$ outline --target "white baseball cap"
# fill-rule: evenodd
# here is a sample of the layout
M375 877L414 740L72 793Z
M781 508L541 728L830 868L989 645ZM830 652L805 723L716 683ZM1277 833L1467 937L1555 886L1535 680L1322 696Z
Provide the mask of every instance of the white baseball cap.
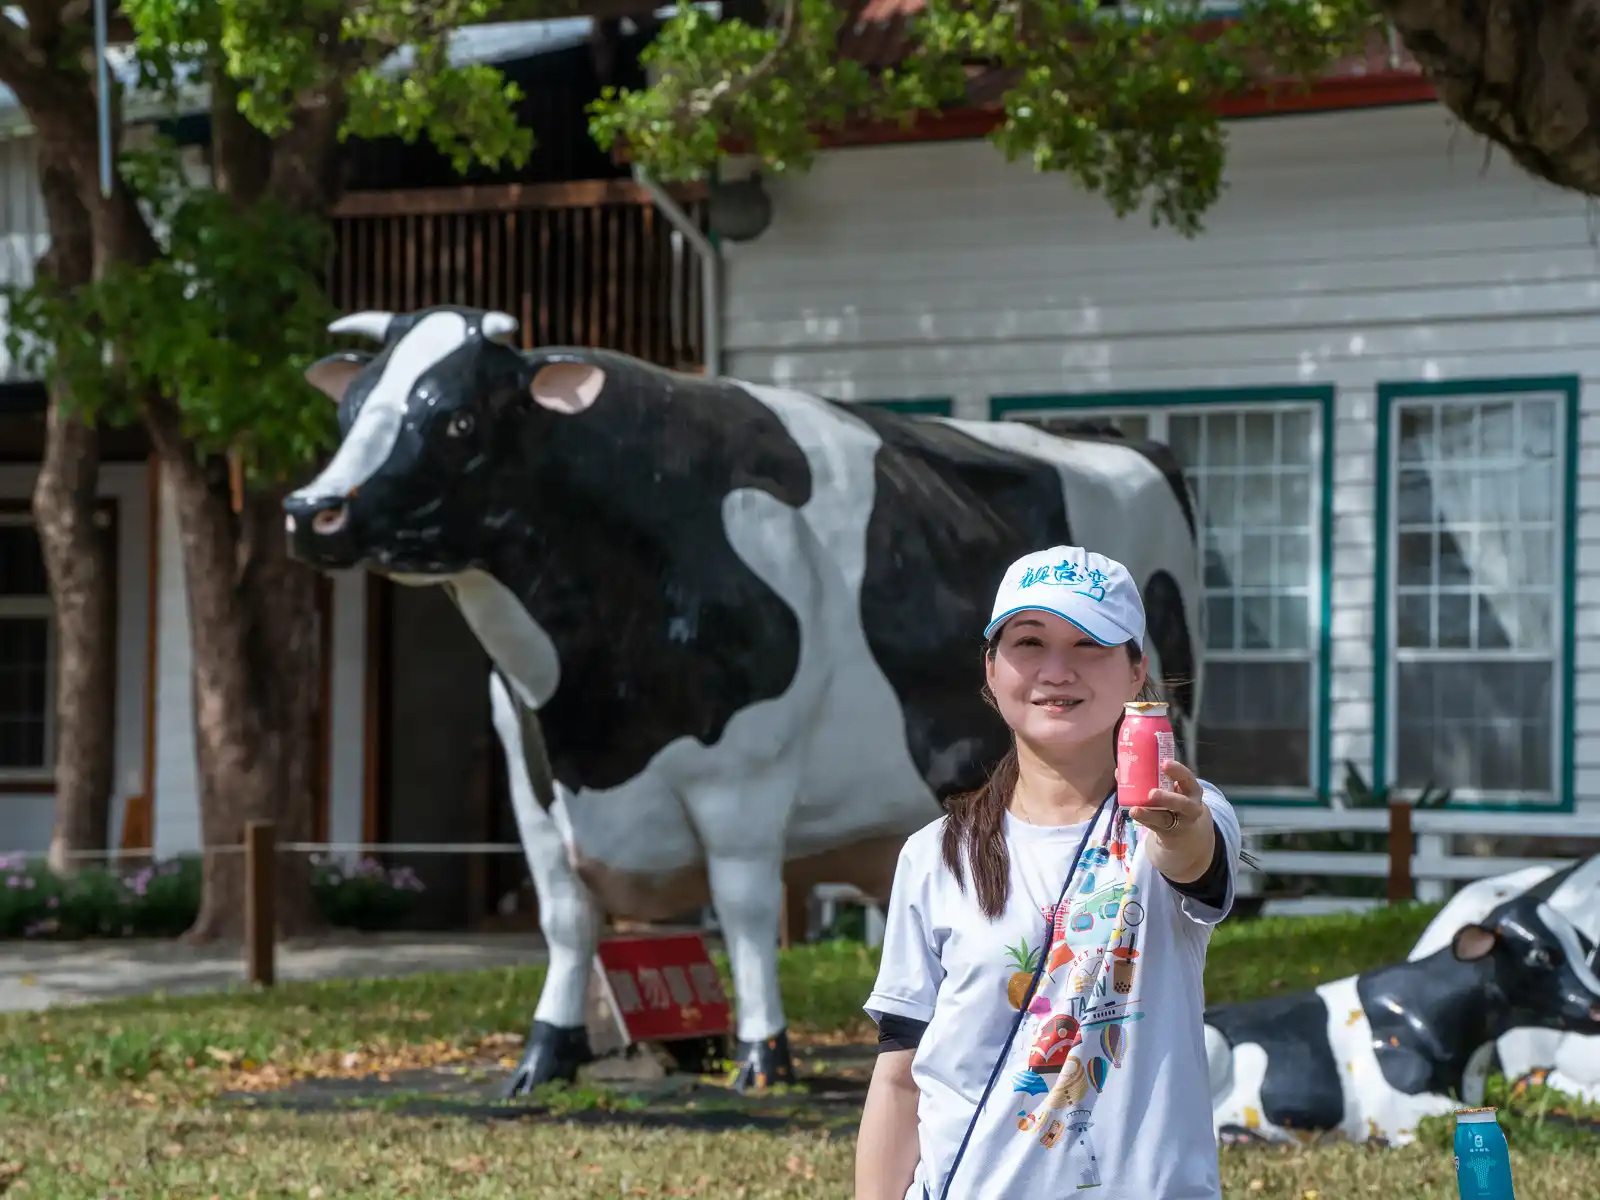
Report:
M984 636L987 640L1008 618L1027 610L1045 611L1068 621L1104 645L1121 645L1134 640L1143 651L1146 622L1141 595L1130 573L1121 563L1083 548L1063 545L1032 553L1015 561L1004 574Z

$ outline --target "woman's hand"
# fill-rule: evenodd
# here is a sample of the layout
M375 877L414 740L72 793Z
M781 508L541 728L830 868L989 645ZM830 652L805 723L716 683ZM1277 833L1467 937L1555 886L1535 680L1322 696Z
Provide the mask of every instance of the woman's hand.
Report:
M1157 788L1150 791L1148 805L1126 808L1127 815L1152 834L1149 851L1152 863L1170 881L1181 884L1199 879L1211 865L1216 834L1200 783L1188 768L1174 759L1161 763L1161 772L1173 781L1173 790Z

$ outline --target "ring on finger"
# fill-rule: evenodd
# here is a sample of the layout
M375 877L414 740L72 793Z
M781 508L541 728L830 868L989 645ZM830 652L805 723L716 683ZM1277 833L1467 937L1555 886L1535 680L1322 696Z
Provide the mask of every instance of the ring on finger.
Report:
M1169 819L1168 823L1164 831L1170 831L1174 829L1178 823L1178 816L1176 812L1171 810L1167 810L1167 814Z

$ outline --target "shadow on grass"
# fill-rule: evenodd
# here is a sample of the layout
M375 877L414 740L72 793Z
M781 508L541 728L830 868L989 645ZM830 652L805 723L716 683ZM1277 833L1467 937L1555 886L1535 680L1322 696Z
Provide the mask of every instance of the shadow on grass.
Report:
M796 1083L757 1095L740 1095L712 1078L675 1073L658 1080L571 1086L547 1085L528 1096L506 1101L499 1095L509 1073L496 1066L470 1065L396 1071L384 1078L373 1076L302 1079L279 1091L226 1091L216 1099L225 1106L311 1114L358 1111L381 1112L402 1116L441 1117L488 1121L538 1120L588 1126L618 1126L715 1132L739 1129L782 1131L804 1128L854 1129L859 1122L867 1081L841 1074L809 1074Z

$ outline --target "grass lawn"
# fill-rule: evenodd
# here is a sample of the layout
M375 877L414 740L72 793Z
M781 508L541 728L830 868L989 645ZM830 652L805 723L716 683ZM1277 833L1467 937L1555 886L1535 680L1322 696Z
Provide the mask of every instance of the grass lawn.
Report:
M458 1059L514 1056L537 994L540 969L282 985L270 992L126 1001L0 1018L0 1195L62 1197L437 1196L464 1197L849 1197L853 1122L808 1120L801 1096L787 1127L717 1131L656 1126L601 1087L545 1097L558 1107L540 1118L498 1119L402 1115L369 1105L310 1114L242 1108L218 1098L222 1090L280 1085L295 1077L353 1077ZM1241 999L1296 989L1404 955L1434 911L1416 906L1351 917L1259 921L1225 926L1213 939L1207 981L1210 1000ZM1439 1122L1416 1147L1389 1152L1342 1146L1222 1152L1226 1194L1321 1200L1369 1194L1408 1198L1456 1196L1446 1122ZM796 1039L801 1047L866 1037L870 1029L858 1009L875 973L875 955L856 944L833 943L796 950L783 958L783 991ZM1521 1200L1600 1198L1600 1140L1538 1118L1549 1095L1507 1096L1490 1098L1513 1109L1507 1118Z

